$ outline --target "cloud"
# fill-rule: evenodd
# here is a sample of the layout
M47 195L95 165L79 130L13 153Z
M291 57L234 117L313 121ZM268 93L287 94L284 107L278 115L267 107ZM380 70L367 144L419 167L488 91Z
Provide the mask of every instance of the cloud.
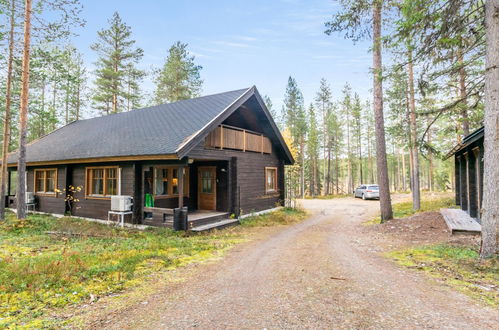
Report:
M247 48L252 47L252 46L246 43L237 42L221 41L214 41L214 43L223 46L239 48Z
M239 40L248 41L257 41L258 39L254 37L248 36L236 36L235 38Z

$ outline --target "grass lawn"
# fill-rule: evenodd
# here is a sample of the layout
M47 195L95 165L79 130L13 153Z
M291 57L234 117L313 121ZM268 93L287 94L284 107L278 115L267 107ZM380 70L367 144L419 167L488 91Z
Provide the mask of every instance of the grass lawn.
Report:
M460 291L484 303L495 307L499 307L499 259L498 257L480 261L478 251L470 247L445 244L437 244L439 245L426 246L411 248L387 253L387 256L394 259L400 264L407 267L423 271L455 288Z
M412 207L412 201L406 201L392 204L393 214L395 219L407 217L420 212L438 211L442 208L450 208L455 207L455 201L454 197L443 197L439 195L434 196L423 194L421 199L420 210L416 211ZM370 225L379 224L381 221L381 217L379 216L363 223L366 225Z
M249 239L249 227L289 224L303 219L306 214L302 211L287 209L282 209L269 214L244 219L242 225L224 230L195 234L188 234L160 228L143 231L117 228L74 218L58 218L42 215L30 215L26 221L20 222L16 220L13 214L9 214L6 222L0 224L0 328L14 328L23 327L34 328L53 327L57 325L50 317L49 312L71 304L78 304L140 284L145 278L156 272L170 270L193 263L199 263L219 257L234 245ZM48 234L48 232L61 232L66 234Z

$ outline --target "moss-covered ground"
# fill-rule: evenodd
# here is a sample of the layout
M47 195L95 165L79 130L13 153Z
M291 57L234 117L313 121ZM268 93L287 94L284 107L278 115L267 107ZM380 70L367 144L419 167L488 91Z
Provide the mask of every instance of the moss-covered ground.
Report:
M137 285L154 272L167 271L194 263L199 263L218 258L235 245L248 239L249 227L280 225L290 224L305 218L305 212L291 209L282 209L272 213L243 219L241 226L219 231L195 234L156 228L143 231L117 228L74 218L57 218L38 214L30 215L26 221L18 221L13 214L8 214L6 222L0 222L0 328L40 328L55 327L59 324L49 316L50 312L68 305L76 305L96 299L101 296L120 291Z

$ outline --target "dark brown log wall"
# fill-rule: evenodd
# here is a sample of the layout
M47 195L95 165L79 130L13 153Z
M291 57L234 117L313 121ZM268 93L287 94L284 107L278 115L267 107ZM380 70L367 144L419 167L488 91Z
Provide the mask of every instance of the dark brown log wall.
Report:
M239 203L239 208L242 214L268 209L281 205L284 197L284 166L282 160L278 158L275 150L270 154L261 154L261 153L214 149L206 149L203 142L192 150L188 156L196 160L194 164L199 160L206 159L216 159L229 160L233 157L238 160L230 163L236 164L232 166L231 171L236 171L236 183L232 185L232 194L235 194L234 209L229 211L237 213L237 206ZM265 194L265 167L278 167L278 184L279 190L277 193Z
M103 219L107 220L108 213L111 205L110 198L105 198L85 197L85 167L104 166L118 166L122 168L121 173L121 195L127 195L134 196L135 178L135 169L133 164L129 163L111 163L107 164L102 164L98 165L92 164L71 166L72 178L72 185L76 187L82 187L82 191L74 195L79 201L74 209L74 215L80 217L86 217L90 218Z
M65 214L65 193L59 193L54 195L50 195L36 194L36 211L58 214ZM57 189L62 191L66 186L66 166L50 166L48 167L29 167L27 170L27 192L34 192L34 169L51 168L57 168Z

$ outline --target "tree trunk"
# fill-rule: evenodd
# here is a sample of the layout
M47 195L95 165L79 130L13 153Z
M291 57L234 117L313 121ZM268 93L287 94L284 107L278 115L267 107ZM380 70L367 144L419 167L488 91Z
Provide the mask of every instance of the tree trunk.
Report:
M484 172L483 203L482 207L483 211L482 222L482 241L480 255L482 259L491 256L497 253L497 224L499 216L499 204L496 197L499 196L499 0L490 0L486 2L486 38L487 42L486 51L485 94L485 113L484 124L485 128L484 149Z
M469 125L468 112L467 94L466 85L465 80L466 82L466 72L464 66L464 60L461 47L459 47L457 53L457 59L460 66L459 71L459 96L462 100L461 105L462 128L464 136L470 135Z
M371 130L369 126L369 121L368 119L367 138L367 142L368 162L368 174L370 183L374 183L374 172L372 159L371 150L371 139L370 134L371 136Z
M407 190L406 171L405 154L405 151L403 147L401 150L402 162L402 179L403 191L405 192Z
M433 169L433 154L432 150L428 150L428 187L429 191L433 191L434 190ZM432 139L432 132L431 127L429 130L428 128L427 138L427 142L430 147L431 147Z
M376 152L377 172L380 198L381 222L394 218L393 216L389 186L386 149L383 108L382 70L381 37L381 29L382 21L381 16L382 4L382 0L375 0L373 8L373 68L374 72L373 77L375 126L376 144Z
M408 48L408 68L409 90L410 121L409 121L411 136L410 140L411 142L412 164L412 171L413 175L412 184L412 190L413 210L420 210L420 191L419 168L418 152L417 141L417 130L416 113L415 104L414 81L413 67L412 56L412 50Z
M326 187L325 192L326 190L326 195L330 194L330 190L331 174L331 145L332 144L328 143L327 160L327 170L326 183Z
M359 170L360 184L362 184L364 180L363 179L362 160L362 154L361 135L361 131L360 127L361 123L359 122L358 140L359 148L358 153L359 151Z
M304 152L305 154L305 148L303 138L301 144L300 142L301 158L300 185L300 197L303 199L305 195L305 157Z
M8 171L7 173L7 155L9 150L10 138L10 120L11 98L12 82L13 62L14 40L15 16L15 0L11 0L10 26L9 35L9 51L7 63L6 95L4 121L4 129L1 171L0 192L1 203L0 204L0 220L5 220L5 201Z
M21 220L26 218L26 146L27 124L28 107L29 85L30 36L31 28L31 14L32 0L25 0L24 31L24 41L22 67L22 83L20 109L19 150L18 163L17 167L18 173L17 196L17 218Z
M346 109L347 111L347 163L347 182L349 193L353 192L354 187L353 184L352 171L351 156L350 135L350 122L349 113L350 109Z
M335 144L336 142L335 149L335 167L336 177L335 181L336 189L336 195L340 194L339 193L339 174L340 176L339 169L339 163L338 146L339 142L338 141L338 135L336 135L336 139Z

